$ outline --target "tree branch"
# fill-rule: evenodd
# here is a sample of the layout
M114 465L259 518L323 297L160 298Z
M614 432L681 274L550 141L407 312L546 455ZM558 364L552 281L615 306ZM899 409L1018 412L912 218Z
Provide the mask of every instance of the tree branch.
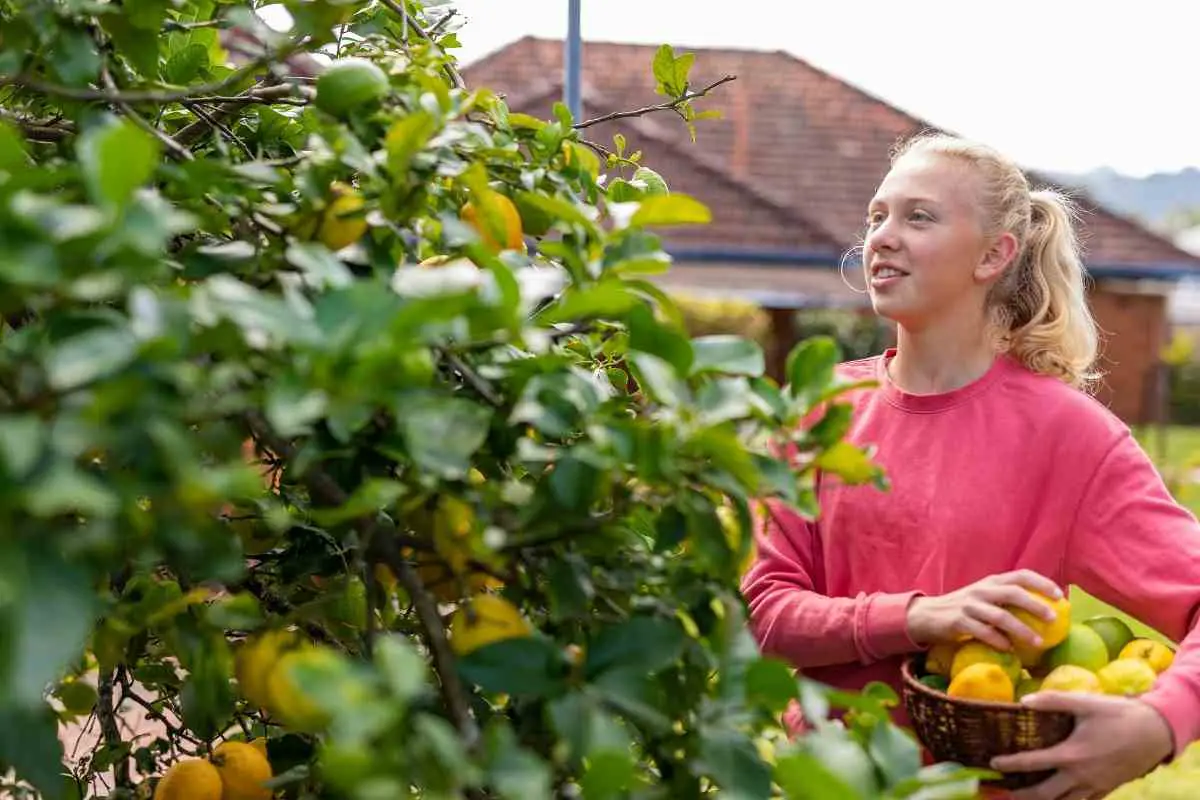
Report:
M450 647L436 603L413 568L398 550L394 527L382 518L374 520L362 517L354 522L364 544L391 569L408 594L414 606L439 679L444 702L453 721L471 749L478 742L478 729L472 717L466 691L457 674L455 657ZM343 506L349 498L346 492L319 466L310 466L302 476L314 499L325 505ZM245 412L244 418L254 438L269 450L284 460L290 460L293 452L291 445L273 432L264 417L257 411Z
M400 16L407 28L440 52L445 55L444 51L434 42L430 32L425 31L407 11L399 0L381 0L382 3L394 13ZM458 70L452 64L445 64L444 69L454 88L465 89L465 82Z
M469 385L487 402L496 407L503 407L503 401L490 384L476 372L458 355L444 348L437 348L453 370L459 373L463 379Z
M105 745L112 750L117 751L124 743L117 721L113 695L114 683L114 673L102 677L99 682L97 712ZM123 757L112 763L117 786L132 790L133 786L130 771L128 757ZM118 677L122 668L117 666L115 673Z
M160 711L154 708L151 702L142 697L134 691L131 680L126 673L121 678L120 684L122 688L122 700L129 699L133 701L147 712L147 718L162 724L169 734L199 746L203 746L203 742L193 736L180 726L172 722Z
M253 159L255 155L246 144L223 122L204 109L195 101L183 101L183 105L191 112L217 130L241 149L248 158Z
M19 127L27 138L40 142L57 142L75 133L75 127L73 123L67 120L56 119L40 120L24 117L0 107L0 119L5 120Z
M703 88L694 92L690 91L671 101L627 111L614 112L574 124L573 129L584 129L605 122L621 119L643 116L654 112L671 110L675 110L685 103L704 96L722 84L736 80L736 75L725 75L725 76Z
M135 111L128 103L116 100L115 104L124 116L133 121L136 126L149 133L161 142L172 155L181 160L188 161L193 160L194 156L187 148L176 141L169 135L152 124ZM106 66L101 69L102 80L113 93L120 93Z
M111 103L169 103L206 95L219 94L236 85L266 65L283 60L305 46L309 41L309 37L303 37L274 52L266 54L247 64L220 81L179 90L128 90L116 92L109 89L83 89L58 85L29 75L0 75L0 86L12 85L48 95L83 101L105 101Z

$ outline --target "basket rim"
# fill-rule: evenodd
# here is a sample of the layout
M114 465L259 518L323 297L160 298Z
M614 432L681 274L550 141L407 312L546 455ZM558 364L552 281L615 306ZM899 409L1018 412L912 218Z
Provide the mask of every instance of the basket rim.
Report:
M982 710L1004 710L1049 717L1074 717L1069 712L1049 711L1031 708L1019 702L1009 702L980 700L950 696L943 692L939 692L917 680L914 672L917 661L925 658L925 652L910 655L902 661L901 674L905 687L928 698L942 702L946 702L966 708L974 708Z

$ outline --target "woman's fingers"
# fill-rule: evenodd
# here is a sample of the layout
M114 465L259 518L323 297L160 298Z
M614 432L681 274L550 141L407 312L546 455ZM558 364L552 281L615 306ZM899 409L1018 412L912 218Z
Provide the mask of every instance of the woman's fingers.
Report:
M1019 585L1058 600L1063 596L1063 592L1055 582L1044 576L1032 570L1023 569L998 576L1006 583Z
M982 620L965 614L960 623L961 632L967 634L971 637L985 643L998 650L1007 651L1011 649L1011 642L1004 634Z
M1003 635L1007 633L1007 639L1011 641L1021 639L1035 646L1040 646L1042 641L1040 636L1006 609L999 606L987 603L981 603L968 607L967 612L976 619L980 620Z
M995 587L986 594L988 601L998 606L1010 606L1024 609L1049 622L1054 620L1056 615L1053 609L1047 604L1018 586L1012 585Z

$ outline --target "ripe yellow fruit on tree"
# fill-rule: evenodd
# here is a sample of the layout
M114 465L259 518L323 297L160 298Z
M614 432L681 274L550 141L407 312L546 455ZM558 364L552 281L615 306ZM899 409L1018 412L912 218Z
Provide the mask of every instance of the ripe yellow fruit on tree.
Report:
M334 197L322 214L317 231L317 238L331 250L337 251L359 240L366 232L368 225L361 212L366 203L357 191L348 185L336 182L330 187Z
M299 648L285 653L278 661L267 679L267 688L269 699L268 710L291 730L312 733L320 732L329 722L329 714L305 695L298 685L294 670L310 665L319 665L338 659L340 654L327 647L305 644Z
M267 689L267 679L283 652L297 645L298 639L294 632L286 630L271 630L250 638L237 649L235 656L235 673L242 695L259 709L269 706L269 695Z
M210 758L218 773L223 787L222 800L270 800L273 794L273 790L263 785L274 776L270 763L260 750L253 745L242 741L229 741L221 744L215 748Z
M187 759L176 762L169 768L157 785L154 795L155 800L222 800L223 787L220 773L216 767L207 760L199 759Z
M473 203L469 202L464 205L461 211L461 218L473 227L483 242L492 252L497 253L506 250L525 250L522 222L518 210L512 201L506 196L497 192L491 192L489 202L501 218L504 232L503 239L498 240L491 230L489 225L479 218L479 212Z
M450 642L456 654L465 655L489 644L509 639L530 636L533 630L516 607L502 597L492 594L481 594L470 599L456 610L450 623Z

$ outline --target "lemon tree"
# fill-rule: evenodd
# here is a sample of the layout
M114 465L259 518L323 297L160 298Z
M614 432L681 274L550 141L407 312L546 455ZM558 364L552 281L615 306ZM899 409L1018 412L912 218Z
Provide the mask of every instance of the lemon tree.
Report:
M659 235L671 226L705 224L712 214L615 139L603 142L559 105L549 120L514 113L487 87L465 85L452 57L458 21L449 5L400 0L283 0L291 25L266 26L248 3L225 0L0 0L0 756L1 792L16 797L428 798L881 796L972 796L977 776L949 766L921 769L915 742L886 719L897 698L879 687L849 696L798 679L786 665L760 656L747 630L737 575L752 548L752 499L777 496L814 515L814 464L857 482L887 483L866 454L843 440L848 418L832 369L841 356L830 338L810 338L793 350L782 381L766 376L761 345L731 334L688 335L681 312L649 277L670 267ZM690 82L693 55L662 47L650 64L664 110L701 135L709 97ZM820 720L835 706L852 712L798 744L784 744L778 715L795 700ZM797 427L819 406L828 409L815 428ZM800 457L789 464L775 455L789 443Z

